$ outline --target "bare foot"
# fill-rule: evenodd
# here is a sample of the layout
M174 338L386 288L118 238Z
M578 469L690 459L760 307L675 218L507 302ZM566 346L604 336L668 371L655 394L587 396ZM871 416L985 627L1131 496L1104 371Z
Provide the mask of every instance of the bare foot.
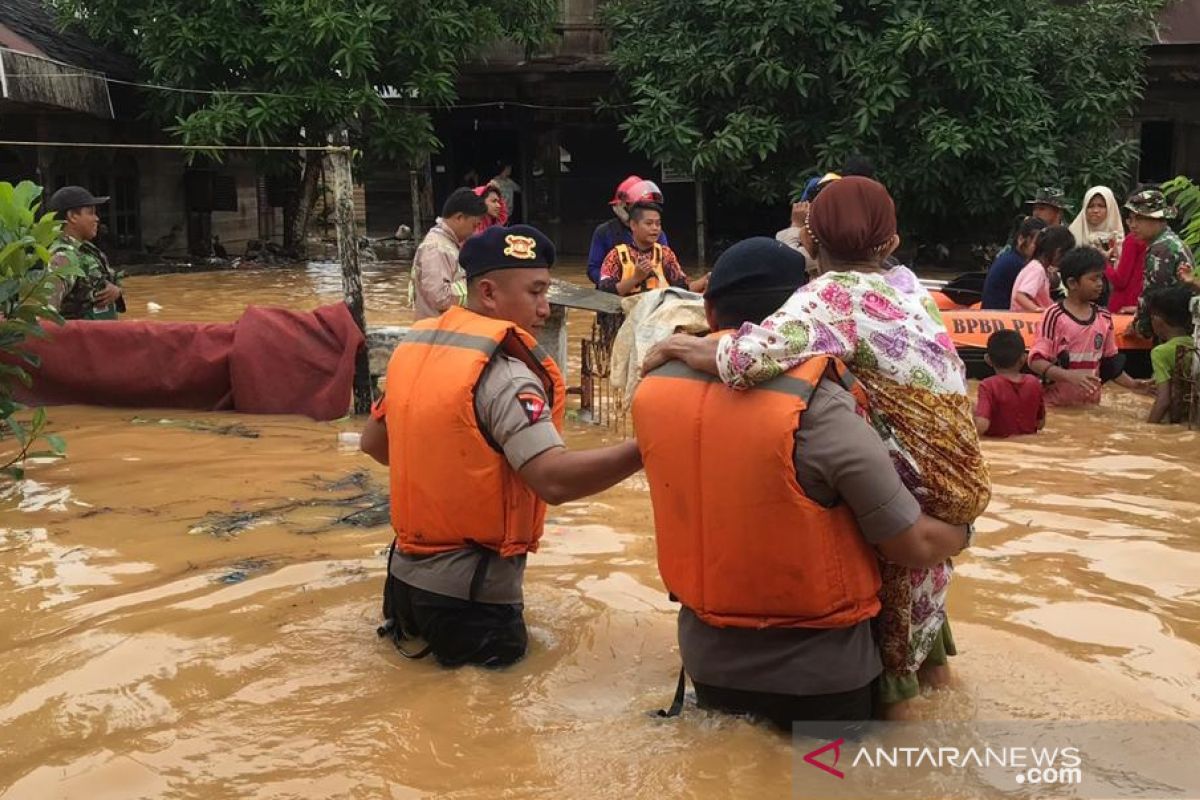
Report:
M918 679L921 686L936 690L946 688L950 686L952 682L952 676L951 671L948 665L933 665L925 664L918 671Z

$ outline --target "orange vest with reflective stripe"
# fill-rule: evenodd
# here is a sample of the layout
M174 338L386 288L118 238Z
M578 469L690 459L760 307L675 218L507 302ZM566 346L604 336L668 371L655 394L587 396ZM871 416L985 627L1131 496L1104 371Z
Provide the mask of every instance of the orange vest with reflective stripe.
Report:
M645 280L644 285L630 294L635 294L641 291L668 287L670 283L666 280L663 264L663 249L661 244L655 243L652 247L651 258L654 274ZM615 247L622 270L621 281L627 280L635 275L637 263L637 259L631 247L625 244L620 244Z
M862 536L851 510L842 503L829 509L808 498L796 480L794 464L795 436L814 389L824 377L842 381L865 409L866 395L838 360L819 356L749 391L727 389L716 377L695 372L676 360L647 375L635 392L632 413L654 509L659 569L667 590L708 624L719 627L762 628L773 627L844 628L877 615L880 577L875 553Z
M489 318L460 307L452 307L440 316L415 323L392 354L387 370L385 419L390 463L391 515L398 549L407 554L431 554L460 549L474 542L507 557L535 550L543 531L546 505L510 466L502 452L480 430L473 397L485 367L501 352L525 362L543 382L555 425L561 432L564 413L565 392L561 372L532 336L511 322Z

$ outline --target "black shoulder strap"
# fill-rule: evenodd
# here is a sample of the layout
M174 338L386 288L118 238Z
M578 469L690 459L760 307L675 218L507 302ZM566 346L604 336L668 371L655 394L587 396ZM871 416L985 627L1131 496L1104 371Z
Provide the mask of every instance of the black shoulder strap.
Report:
M399 610L393 607L391 594L389 590L391 582L395 580L392 576L390 568L395 552L395 540L394 538L388 552L387 566L384 585L384 596L383 603L384 623L375 629L378 637L383 638L390 635L394 645L399 653L406 658L416 660L426 658L432 651L432 645L427 645L422 649L414 653L407 652L402 644L410 638L405 632L401 623Z
M667 710L660 709L655 712L655 716L662 718L672 718L680 715L684 705L687 678L685 670L681 663L676 691L671 706Z
M492 559L498 556L497 552L484 546L474 539L468 538L464 540L479 557L469 586L468 598L469 602L478 602L478 596L484 585Z

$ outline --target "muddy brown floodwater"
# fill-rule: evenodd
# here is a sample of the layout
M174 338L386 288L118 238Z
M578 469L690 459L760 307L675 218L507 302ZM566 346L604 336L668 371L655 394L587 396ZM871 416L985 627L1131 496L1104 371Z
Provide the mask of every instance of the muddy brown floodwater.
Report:
M386 473L338 438L358 423L316 423L301 418L63 407L52 409L53 428L70 442L68 460L34 465L0 500L0 798L22 798L655 798L787 797L792 789L792 753L788 740L747 722L688 709L680 720L660 721L645 713L669 702L678 666L673 611L656 573L648 490L640 475L591 500L552 509L542 551L531 557L526 582L530 656L506 672L442 671L430 661L408 662L375 635L389 528L380 506ZM1200 711L1200 441L1195 433L1143 424L1147 400L1110 388L1100 409L1052 413L1046 432L1034 438L986 444L996 490L972 551L960 558L949 605L960 650L955 688L916 701L921 717L964 719L1196 719ZM233 320L249 301L303 308L339 299L340 279L332 264L305 269L139 277L128 280L131 316L171 320ZM406 273L380 264L368 268L368 314L373 323L406 321ZM572 423L567 438L576 447L602 444L608 432Z

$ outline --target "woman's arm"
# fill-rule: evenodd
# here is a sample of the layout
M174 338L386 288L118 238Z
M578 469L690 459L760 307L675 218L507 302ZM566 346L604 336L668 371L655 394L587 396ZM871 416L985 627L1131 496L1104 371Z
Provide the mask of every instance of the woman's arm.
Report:
M646 374L671 360L681 360L692 369L714 375L719 375L717 362L718 338L704 338L683 334L674 334L654 345L648 352L642 364L642 375Z

